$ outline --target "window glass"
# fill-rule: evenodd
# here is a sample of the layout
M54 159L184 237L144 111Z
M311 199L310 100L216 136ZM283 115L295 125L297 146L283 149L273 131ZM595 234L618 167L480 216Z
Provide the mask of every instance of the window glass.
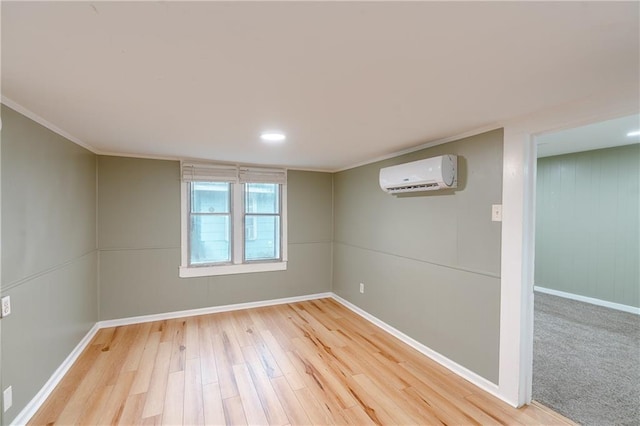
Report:
M191 185L192 194L191 199L191 212L196 213L230 213L230 183L220 182L192 182Z
M245 215L245 260L249 261L279 259L280 257L280 215Z
M244 187L245 203L244 257L245 261L275 260L280 258L280 185L276 184L256 183L246 183Z
M223 182L193 182L189 185L191 189L190 240L190 264L197 265L216 263L225 263L231 261L231 228L230 224L231 218L230 210L231 192L231 184Z
M276 184L252 183L245 183L245 213L255 213L278 214L280 209L280 185Z
M227 262L231 262L230 224L230 215L193 215L191 218L190 263L194 265Z

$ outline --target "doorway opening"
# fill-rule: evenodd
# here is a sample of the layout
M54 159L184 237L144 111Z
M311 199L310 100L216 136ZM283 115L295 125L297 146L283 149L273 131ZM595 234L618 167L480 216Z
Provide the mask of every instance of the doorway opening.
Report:
M637 424L640 420L640 270L639 261L640 255L640 132L640 115L633 115L536 137L537 156L535 192L535 255L534 290L533 380L532 398L581 424Z

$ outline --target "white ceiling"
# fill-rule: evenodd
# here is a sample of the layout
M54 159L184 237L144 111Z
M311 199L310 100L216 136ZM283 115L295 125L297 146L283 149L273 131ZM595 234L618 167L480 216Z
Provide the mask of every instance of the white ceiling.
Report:
M481 129L499 126L511 119L556 106L598 96L600 92L618 90L622 95L639 97L640 2L189 2L2 2L2 102L30 112L96 152L171 158L196 158L335 171L421 144ZM282 145L268 146L259 142L259 132L273 128L284 129L289 139Z
M543 135L537 138L537 155L539 158L544 157L613 147L640 143L640 135L632 136L627 136L629 132L640 131L640 115L635 115L623 117Z

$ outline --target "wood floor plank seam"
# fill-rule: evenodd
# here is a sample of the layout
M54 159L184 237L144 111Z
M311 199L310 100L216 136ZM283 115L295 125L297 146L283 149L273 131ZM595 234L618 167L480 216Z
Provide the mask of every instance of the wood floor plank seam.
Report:
M265 424L282 426L306 424L417 424L424 425L455 424L564 425L573 423L545 407L533 405L515 409L450 371L330 298L313 300L101 329L28 424L32 425L113 424L136 425L157 424L220 425Z

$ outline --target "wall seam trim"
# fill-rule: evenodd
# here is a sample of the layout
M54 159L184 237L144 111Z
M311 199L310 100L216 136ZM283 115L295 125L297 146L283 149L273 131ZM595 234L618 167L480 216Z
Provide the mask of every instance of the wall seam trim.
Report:
M96 290L96 314L97 312L96 320L99 320L101 313L101 302L100 304L101 296L101 274L100 276L101 268L100 260L101 255L100 250L100 198L99 165L100 163L98 154L96 155L95 162L95 241L97 253L96 256L95 282Z
M485 271L475 270L470 268L458 267L440 263L427 261L423 259L405 256L379 250L373 249L351 244L338 241L334 241L333 244L339 244L345 246L385 255L403 259L415 261L432 265L465 272L486 276L488 277L500 279L502 277L498 274Z
M175 249L179 250L182 248L179 246L149 246L145 247L109 247L97 249L100 251L106 252L129 251L135 251L158 250L170 250ZM288 242L288 245L298 245L321 244L329 244L333 242L330 240L319 240L317 241L291 242Z
M94 253L98 253L98 249L92 249L92 250L80 255L80 256L74 258L40 271L22 278L18 280L12 282L8 284L3 285L3 292L17 287L35 279L53 272L68 266Z
M335 174L331 174L331 181L332 184L331 189L331 240L330 253L331 258L330 267L330 271L329 286L331 291L333 291L334 285L334 256L335 234Z
M143 251L164 250L171 250L175 249L179 250L181 248L178 246L147 246L145 247L111 247L101 248L98 250L102 252L133 251Z
M332 242L332 240L328 239L326 240L306 241L297 242L293 242L289 241L288 244L291 245L297 245L316 244L331 244Z

